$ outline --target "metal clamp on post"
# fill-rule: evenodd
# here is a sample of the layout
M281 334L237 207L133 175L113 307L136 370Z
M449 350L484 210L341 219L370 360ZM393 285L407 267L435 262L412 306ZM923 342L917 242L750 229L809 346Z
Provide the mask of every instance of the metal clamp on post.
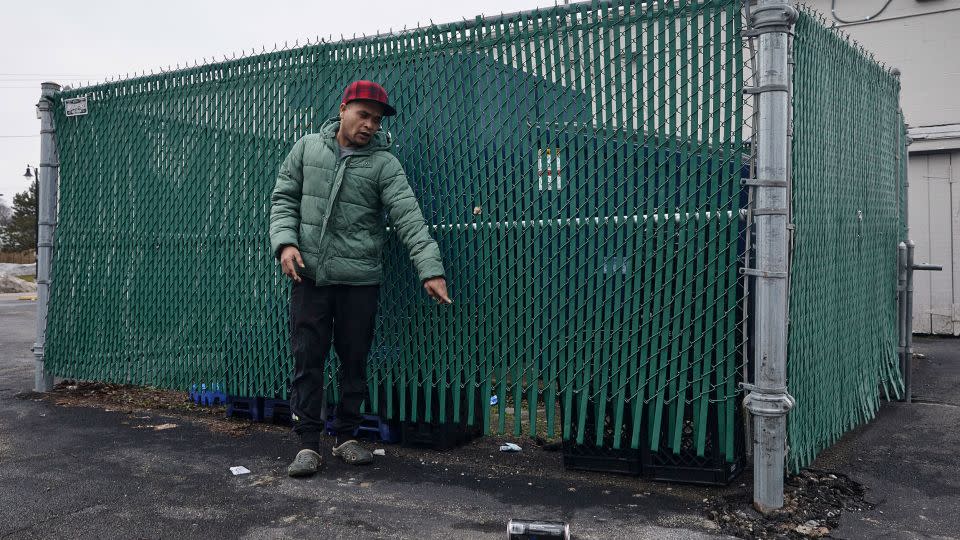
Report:
M784 208L755 208L751 211L753 216L772 215L788 215L788 210Z
M795 406L795 399L788 392L786 387L766 388L760 387L747 383L740 383L739 387L748 392L743 401L745 407L752 415L776 417L784 415Z
M778 272L764 271L753 268L740 268L738 272L742 275L776 279L785 279L789 276L787 272Z
M750 13L750 28L742 33L744 37L756 37L765 33L780 32L791 33L794 24L797 20L799 16L799 12L792 5L772 5L768 6L761 6L753 8Z
M753 87L745 87L743 91L746 94L759 94L767 92L789 92L788 86L783 84L769 84L761 86Z
M740 180L741 186L758 187L778 187L787 188L789 183L785 180L759 179L751 178L746 178Z

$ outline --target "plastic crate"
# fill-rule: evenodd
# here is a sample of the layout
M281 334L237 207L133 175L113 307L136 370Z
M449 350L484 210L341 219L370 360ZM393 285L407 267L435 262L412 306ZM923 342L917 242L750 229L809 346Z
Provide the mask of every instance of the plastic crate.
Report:
M473 439L459 424L447 423L401 422L402 445L408 447L424 447L436 450L448 450L461 445Z
M353 437L391 444L395 444L401 441L401 431L399 422L387 421L376 415L368 414L364 414L361 423L353 432ZM333 425L335 418L335 412L331 411L328 415L325 427L328 435L336 435Z
M563 442L563 462L566 469L642 476L648 480L707 485L727 485L744 469L744 447L742 417L738 412L734 416L734 456L730 459L722 453L719 443L715 403L709 407L703 456L697 454L692 418L692 405L687 403L681 435L680 445L677 451L667 445L670 439L669 427L665 418L661 426L660 447L657 451L650 450L645 437L641 439L640 449L629 449L630 428L633 424L631 403L625 404L621 429L620 449L614 449L613 408L608 403L600 421L594 402L588 402L583 443L577 445L578 431L578 395L574 394L570 436ZM641 421L641 433L649 433L649 417L645 414ZM596 439L598 425L603 428L602 443L598 446ZM561 421L566 413L561 410Z
M263 399L263 418L265 422L270 422L276 424L283 424L288 425L292 423L292 416L289 401L285 399L269 398Z
M193 383L188 391L189 398L193 403L203 406L227 405L228 397L223 388L223 384L218 383L214 383L208 386L206 383Z
M609 449L586 445L578 445L573 443L565 442L563 446L563 465L565 469L621 474L639 477L642 473L642 464L640 451L635 449Z
M263 417L263 398L259 397L247 397L229 396L226 414L227 417L245 417L256 422L262 421Z
M401 429L398 422L392 422L386 421L375 415L364 415L364 420L357 429L356 436L381 442L391 444L399 443L402 439Z
M602 421L598 422L597 411L594 402L588 402L586 417L584 424L584 436L583 443L577 443L579 428L578 397L575 393L573 401L570 437L562 443L564 469L640 476L642 472L641 450L629 448L629 428L632 424L632 408L624 407L621 431L620 449L613 449L615 432L613 424L614 415L611 404L606 406ZM598 446L596 440L598 425L603 429L602 444ZM561 409L561 422L565 422L565 411Z
M688 404L683 425L679 451L664 446L657 451L641 448L642 454L643 476L649 480L719 486L727 485L743 471L745 460L742 416L738 407L734 419L734 454L731 460L723 455L720 446L715 407L710 406L703 456L697 454L692 419L692 406ZM661 441L668 440L665 426L661 435Z
M448 390L445 406L445 421L440 423L438 414L439 394L436 388L430 389L433 406L431 421L405 421L400 423L403 447L425 447L437 450L447 450L466 443L482 435L483 415L488 407L487 401L476 391L474 400L473 425L469 423L469 395L467 391L461 391L460 400L460 420L454 420L454 411L452 393ZM420 389L417 404L417 419L424 418L426 410L424 389ZM399 412L399 404L395 403L394 410Z

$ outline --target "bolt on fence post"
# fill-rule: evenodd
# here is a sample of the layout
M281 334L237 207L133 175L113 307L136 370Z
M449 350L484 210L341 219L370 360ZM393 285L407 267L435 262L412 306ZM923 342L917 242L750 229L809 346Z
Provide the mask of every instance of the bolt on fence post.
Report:
M36 341L33 347L35 362L35 392L45 392L51 390L53 385L53 378L44 368L44 352L54 229L57 221L57 197L59 166L59 158L56 146L53 105L52 98L55 93L60 91L60 85L52 82L44 82L41 86L41 98L37 105L38 116L41 121L41 141L38 186L38 222L37 255L37 314Z
M743 386L748 392L743 403L753 417L754 506L762 513L782 508L786 450L786 415L795 402L786 389L788 248L788 200L790 100L790 73L788 67L789 37L798 14L790 0L761 0L750 12L750 31L759 36L758 59L758 87L752 90L759 95L754 222L756 234L755 269L744 270L757 278L754 297L754 382Z

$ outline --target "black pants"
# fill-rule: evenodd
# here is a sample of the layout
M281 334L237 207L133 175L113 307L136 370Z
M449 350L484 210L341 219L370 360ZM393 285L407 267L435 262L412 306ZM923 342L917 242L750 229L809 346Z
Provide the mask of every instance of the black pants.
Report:
M303 278L302 282L293 284L290 300L290 336L295 365L291 386L290 406L295 419L294 430L304 448L317 448L327 417L327 404L324 389L324 370L332 341L341 367L337 375L341 398L335 414L334 428L340 437L351 435L361 422L361 405L367 395L367 357L372 344L380 286L358 286L336 285L319 287L311 280Z

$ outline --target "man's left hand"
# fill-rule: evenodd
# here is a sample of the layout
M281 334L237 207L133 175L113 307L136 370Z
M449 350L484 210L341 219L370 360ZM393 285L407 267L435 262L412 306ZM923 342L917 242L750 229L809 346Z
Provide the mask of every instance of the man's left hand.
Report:
M448 296L445 277L440 277L436 277L426 280L423 285L428 295L440 304L453 304L452 300Z

